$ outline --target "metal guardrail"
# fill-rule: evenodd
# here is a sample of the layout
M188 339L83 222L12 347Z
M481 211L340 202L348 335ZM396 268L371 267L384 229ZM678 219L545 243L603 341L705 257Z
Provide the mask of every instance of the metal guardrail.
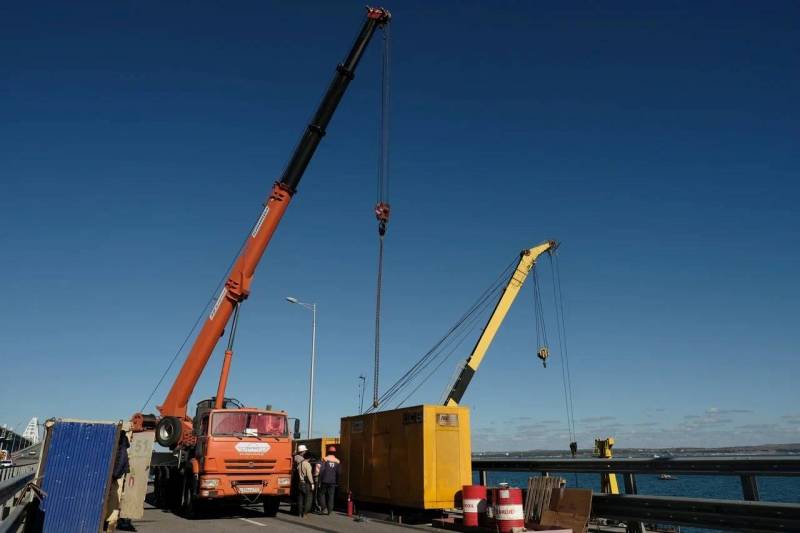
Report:
M25 516L30 502L30 499L15 506L14 498L29 482L33 481L35 474L34 467L16 467L4 470L11 471L12 475L0 482L0 533L12 532L16 532L19 525Z
M592 500L593 512L596 516L628 522L653 522L677 525L752 532L775 531L800 531L800 505L785 503L759 502L710 499L701 499L655 496L594 494Z
M800 456L751 456L747 457L680 457L658 458L580 459L545 459L501 457L474 457L472 461L473 471L479 471L480 483L486 485L488 471L551 473L620 473L623 477L626 495L593 494L593 516L625 521L629 524L629 531L641 531L639 523L647 522L743 531L800 531L800 504L761 502L759 498L756 476L800 476ZM725 500L637 495L636 474L656 474L723 475L740 476L744 500Z
M501 457L472 457L473 470L484 471L525 471L530 472L605 473L678 474L716 475L800 476L800 456L752 456L748 457L682 457L660 458L619 458L605 459L593 458L589 459L579 458L536 459Z

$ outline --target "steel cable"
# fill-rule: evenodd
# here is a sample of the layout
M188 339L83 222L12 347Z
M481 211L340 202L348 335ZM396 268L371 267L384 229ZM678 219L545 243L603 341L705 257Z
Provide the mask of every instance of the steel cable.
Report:
M379 404L389 401L402 390L410 385L419 374L423 371L453 342L453 338L457 336L465 323L473 323L469 320L491 303L490 298L506 283L510 272L519 259L515 258L503 270L472 304L468 309L446 333L408 370L389 387L379 399ZM365 411L368 413L374 411L374 407Z
M379 243L376 300L374 349L373 398L373 408L377 408L379 404L380 343L381 308L384 255L384 240L388 221L389 197L389 123L390 71L390 50L389 27L385 25L383 29L383 52L380 84L378 147L378 177L376 213L379 220Z
M443 337L419 360L399 379L393 385L382 397L381 401L388 399L395 395L396 391L404 387L420 373L427 365L427 361L436 357L440 350L444 348L455 333L476 311L497 289L497 284L506 276L507 272L512 268L511 263L498 278L481 296L471 307Z
M251 227L242 243L212 293L211 298L207 301L206 305L202 310L178 349L173 356L157 383L140 410L140 412L143 412L160 386L174 364L176 360L183 350L202 319L206 314L210 305L215 301L223 284L227 279L233 266L245 247L252 231L255 226L255 222Z

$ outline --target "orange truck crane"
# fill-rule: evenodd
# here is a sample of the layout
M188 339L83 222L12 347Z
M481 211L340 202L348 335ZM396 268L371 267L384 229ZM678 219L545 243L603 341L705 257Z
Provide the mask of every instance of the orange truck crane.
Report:
M161 502L191 515L198 511L201 500L262 500L265 514L272 517L277 513L281 496L289 494L292 468L292 438L299 439L299 421L295 420L294 435L290 435L287 414L283 411L245 407L225 395L240 304L248 297L255 270L292 198L303 175L315 152L369 42L377 29L385 27L390 22L390 13L385 9L368 7L363 25L345 60L337 66L334 77L279 180L275 183L250 233L163 404L157 407L160 415L137 413L131 419L133 431L155 430L155 441L170 449L175 459L167 466L154 465L156 498ZM187 415L187 405L196 385L231 317L233 317L216 396L198 403L194 417Z

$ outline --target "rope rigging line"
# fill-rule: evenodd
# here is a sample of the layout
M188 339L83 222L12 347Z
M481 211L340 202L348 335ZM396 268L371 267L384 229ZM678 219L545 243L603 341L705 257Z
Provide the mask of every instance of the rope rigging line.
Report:
M442 342L436 348L425 360L423 364L419 365L408 377L403 384L385 398L383 402L388 401L412 385L416 379L438 359L438 364L429 372L425 376L409 394L394 407L397 408L407 401L440 368L480 324L486 320L480 320L485 313L491 306L494 300L493 296L499 295L500 288L488 293L484 301Z
M256 223L251 225L250 229L226 270L214 289L210 298L198 316L192 327L175 353L155 386L140 410L142 413L150 402L177 359L182 352L192 335L203 318L206 314L210 305L214 303L220 291L237 259L242 252Z
M468 323L456 335L450 343L452 347L441 359L438 363L403 400L394 407L399 408L413 396L451 357L467 338L470 338L479 325L486 323L485 317L487 310L491 309L495 298L487 298L486 302L475 312ZM440 401L442 403L452 388L454 380L451 380L443 392ZM489 296L499 296L502 287L498 287L497 290L493 291Z
M565 402L569 435L572 442L576 441L576 435L574 415L573 392L572 388L566 340L566 334L563 301L563 293L561 289L560 272L559 273L557 254L550 254L551 268L551 277L555 311L556 317L556 327L559 344L559 353L561 358L562 384Z
M484 311L493 303L493 299L507 282L508 277L519 259L514 258L497 277L481 294L447 332L408 370L379 397L379 404L389 401L407 387L427 368L444 353L446 349L458 340L456 347L463 341L477 324L480 313ZM377 409L373 406L365 412L369 413ZM434 373L443 363L440 363L433 369ZM455 347L447 355L453 354Z
M451 341L452 337L458 330L485 302L489 298L496 292L497 286L512 268L510 264L493 284L481 296L471 307L443 337L419 360L399 379L384 394L381 398L381 402L390 399L402 389L415 379L418 374L428 366L428 361L435 359L438 355Z
M431 358L412 376L411 380L414 380L437 359L440 359L438 363L403 400L398 403L395 408L402 406L412 395L434 375L443 364L449 360L452 355L480 324L485 324L486 320L481 320L495 301L494 296L499 296L501 287L497 287L496 289L488 293L482 304L478 307L454 334L450 336L446 342L442 344L435 356ZM445 390L444 394L447 394L452 386L451 382ZM450 348L449 350L445 352L446 348Z
M561 317L561 328L563 337L564 351L564 359L566 363L566 370L568 387L570 398L570 404L572 423L573 437L575 437L574 401L568 350L566 330L566 325L564 309L564 301L562 289L559 260L558 255L555 255L553 259L555 266L555 271L557 283L559 303L559 309Z
M389 123L390 71L390 49L389 26L383 25L383 52L381 70L379 112L377 201L374 209L378 224L379 243L376 296L375 325L374 355L373 396L372 408L377 408L379 404L380 344L381 308L384 257L384 239L390 215L389 194Z
M538 349L537 354L542 360L546 369L546 359L549 354L549 344L547 336L546 325L544 313L544 308L542 302L541 289L539 283L539 278L535 267L532 272L533 279L534 301L534 308L536 328L536 342Z

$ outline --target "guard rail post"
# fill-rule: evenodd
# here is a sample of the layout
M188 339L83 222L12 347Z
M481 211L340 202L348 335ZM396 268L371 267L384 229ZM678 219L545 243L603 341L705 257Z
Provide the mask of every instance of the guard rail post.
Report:
M759 494L756 477L757 476L747 474L740 476L742 486L743 494L744 499L748 501L759 501Z
M34 479L35 473L33 467L29 466L5 469L11 471L11 475L4 480L0 482L0 533L16 532L19 525L25 517L31 501L31 497L27 497L22 501L17 501L17 496L25 487L30 482Z

